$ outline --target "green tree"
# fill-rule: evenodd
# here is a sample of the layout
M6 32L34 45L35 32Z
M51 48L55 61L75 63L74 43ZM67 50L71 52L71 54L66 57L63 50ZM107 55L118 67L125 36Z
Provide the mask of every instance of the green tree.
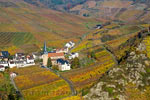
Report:
M52 67L52 63L51 58L48 58L47 66L48 68Z
M80 67L80 63L78 58L76 56L76 59L75 57L71 63L71 67L72 69L79 68Z
M96 56L94 51L92 51L90 55L92 59L93 58L96 59Z

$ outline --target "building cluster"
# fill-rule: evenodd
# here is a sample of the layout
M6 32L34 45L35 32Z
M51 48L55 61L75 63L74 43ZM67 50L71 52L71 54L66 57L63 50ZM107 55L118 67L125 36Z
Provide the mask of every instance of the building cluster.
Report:
M67 44L63 47L65 48L57 49L52 50L54 51L48 52L47 53L46 44L47 43L44 43L43 56L42 54L43 62L43 66L47 66L48 60L48 58L50 58L53 66L58 66L58 69L62 71L69 70L71 69L71 65L67 59L66 59L65 55L69 55L69 60L76 58L74 57L79 57L79 54L77 53L69 53L69 49L73 48L75 46L75 42L74 44L71 40L70 42L66 43Z
M35 65L35 60L38 59L43 59L43 66L45 66L46 67L48 62L48 58L50 58L53 66L58 66L58 69L62 71L69 70L71 69L71 64L69 63L70 61L71 60L77 57L79 57L79 54L77 53L69 53L69 50L75 46L75 42L74 44L71 40L70 42L66 43L64 47L65 48L57 49L53 49L53 50L49 52L47 50L46 43L45 41L44 46L43 53L41 54L37 53L33 53L30 55L26 55L23 53L16 53L15 55L11 56L8 51L1 51L0 54L0 71L5 71L6 66L7 67L12 68L16 67L18 68L22 67L26 67L30 66ZM67 59L66 57L67 55Z
M11 56L8 51L1 51L0 54L0 71L5 71L6 66L7 67L11 68L18 67L16 68L31 66L31 65L35 65L34 59L35 59L33 55L26 55L23 53L16 53L15 55Z

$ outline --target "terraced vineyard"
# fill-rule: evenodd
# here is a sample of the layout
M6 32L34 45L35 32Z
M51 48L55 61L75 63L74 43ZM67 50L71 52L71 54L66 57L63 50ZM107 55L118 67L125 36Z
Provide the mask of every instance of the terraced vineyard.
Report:
M1 36L0 43L1 46L12 45L20 46L20 45L29 43L33 42L35 38L34 37L31 33L23 32L0 32L0 38Z
M21 91L22 92L25 99L26 100L57 100L65 97L70 95L71 91L70 92L70 88L66 82L53 73L48 70L44 69L41 68L37 66L33 66L33 67L22 68L18 69L11 69L12 72L14 72L18 73L18 75L15 79L15 82L18 87Z
M72 97L68 97L62 100L84 100L79 96L70 96Z
M86 35L87 36L83 39L82 40L80 44L76 46L77 47L73 49L72 52L77 52L85 50L94 46L99 45L106 43L108 45L113 48L117 48L119 45L123 43L132 36L141 30L141 26L142 28L145 26L135 25L124 25L122 26L116 23L112 23L109 25L104 26L102 29L97 29L93 31Z
M103 74L107 72L109 69L115 65L115 63L111 55L104 49L99 49L95 51L95 55L97 60L96 64L94 64L94 65L82 68L73 70L69 72L62 73L63 76L69 78L67 79L71 80L74 85L74 86L78 93L79 92L83 92L85 89L85 91L95 84Z
M143 41L143 42L146 46L146 52L148 57L150 58L150 36L147 36Z

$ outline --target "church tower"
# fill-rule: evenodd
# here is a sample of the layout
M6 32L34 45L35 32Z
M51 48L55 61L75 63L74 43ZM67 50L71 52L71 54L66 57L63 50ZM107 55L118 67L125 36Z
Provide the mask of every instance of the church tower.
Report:
M43 53L42 57L43 55L43 66L47 66L48 58L48 54L46 44L46 42L44 42Z
M45 40L43 50L43 54L47 54L48 53L47 50L46 42Z

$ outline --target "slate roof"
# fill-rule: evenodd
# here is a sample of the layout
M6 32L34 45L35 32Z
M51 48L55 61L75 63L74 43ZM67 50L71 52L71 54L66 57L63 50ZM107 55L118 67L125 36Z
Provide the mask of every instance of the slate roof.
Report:
M62 65L66 63L67 64L68 64L70 63L66 60L61 59L57 59L57 63L63 64Z
M4 58L8 58L9 54L8 51L1 51L2 55Z

